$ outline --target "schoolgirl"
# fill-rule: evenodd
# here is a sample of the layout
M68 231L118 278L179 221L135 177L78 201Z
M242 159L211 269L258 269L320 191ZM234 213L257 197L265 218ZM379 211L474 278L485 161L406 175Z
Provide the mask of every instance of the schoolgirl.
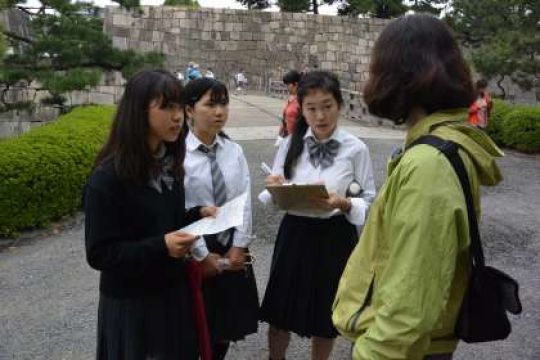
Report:
M183 164L185 149L184 140L187 128L184 122L183 88L178 79L167 71L142 71L132 77L127 83L114 120L108 140L95 161L95 167L86 185L84 206L86 214L85 229L86 253L88 263L95 269L100 271L100 293L98 315L97 359L199 359L199 341L194 320L193 300L188 281L188 262L185 257L196 237L176 231L191 222L205 216L215 215L215 207L194 207L188 210L184 209Z
M257 332L259 304L254 274L251 266L246 266L249 245L251 240L251 215L250 178L247 163L241 147L222 132L228 118L229 95L225 84L213 79L205 78L191 81L186 88L186 113L192 126L186 140L187 153L184 164L185 170L186 206L201 204L220 206L247 191L248 195L244 210L244 226L230 229L220 234L205 237L197 242L192 251L193 256L202 262L206 277L203 283L203 290L207 313L214 359L224 359L230 342L243 339L246 335ZM224 269L222 265L226 258L231 267Z
M331 309L339 278L349 255L357 242L358 237L357 226L363 225L369 206L375 195L375 188L369 151L363 142L338 126L338 120L343 102L339 81L332 73L318 71L306 74L299 83L298 96L301 112L294 133L283 142L276 155L272 174L267 179L267 185L277 185L285 182L302 183L324 183L330 195L328 199L318 198L311 199L312 210L298 211L288 211L281 222L274 251L270 276L261 310L261 319L270 324L269 337L270 359L284 359L291 332L312 338L312 359L327 359L330 355L337 332L332 324ZM271 194L265 189L258 198L268 204L272 202ZM352 195L350 189L356 190Z

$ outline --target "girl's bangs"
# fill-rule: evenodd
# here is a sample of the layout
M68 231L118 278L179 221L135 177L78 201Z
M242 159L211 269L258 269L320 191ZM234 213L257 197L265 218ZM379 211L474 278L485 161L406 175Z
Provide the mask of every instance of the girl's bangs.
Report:
M167 107L171 105L176 105L185 106L185 98L183 88L179 81L171 79L166 79L156 89L158 93L156 94L156 98L160 98L161 102L160 107L163 108Z

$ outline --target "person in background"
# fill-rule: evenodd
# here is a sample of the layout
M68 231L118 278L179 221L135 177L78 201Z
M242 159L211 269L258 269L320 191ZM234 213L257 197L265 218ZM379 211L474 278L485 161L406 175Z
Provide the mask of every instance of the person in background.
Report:
M268 335L270 359L281 360L285 358L291 332L312 339L312 359L324 360L329 358L337 332L331 321L332 303L342 270L358 239L358 227L363 225L371 202L376 193L371 162L368 148L361 140L339 127L338 121L343 103L339 81L335 75L321 71L308 73L300 80L297 97L302 110L294 131L287 137L277 151L271 175L266 178L267 185L281 185L285 182L296 183L323 183L329 193L329 198L312 198L310 209L304 210L288 211L283 218L278 232L273 255L270 276L261 308L261 320L270 324ZM272 204L272 195L266 189L258 197L265 204ZM347 194L353 184L362 190L356 192L355 197Z
M176 72L177 79L181 82L182 86L184 83L184 79L185 81L184 75L180 69L179 68Z
M215 79L215 76L213 72L212 68L208 68L206 72L205 73L204 77L212 79Z
M282 140L288 136L288 135L293 133L300 113L300 108L297 97L298 84L301 78L301 74L297 70L292 70L283 76L283 82L287 87L289 95L283 111L282 122L280 127L278 140L275 145L279 146Z
M364 100L373 115L406 124L407 131L403 148L394 153L387 167L387 177L372 207L361 237L344 270L334 302L333 321L340 332L354 342L352 358L356 360L397 359L422 360L451 360L458 342L455 333L455 325L468 284L471 264L468 214L462 187L454 168L443 153L431 145L414 143L427 134L457 143L468 176L476 210L480 210L479 185L495 185L503 178L494 159L503 154L486 134L466 123L467 109L475 97L470 70L451 31L443 21L431 15L419 14L400 17L386 25L376 42L372 54L368 80L363 91Z
M236 92L240 94L245 93L245 92L247 88L247 77L246 77L242 68L241 67L239 71L235 76Z
M202 78L203 76L199 68L199 64L195 64L197 63L193 64L191 71L189 73L189 81Z
M487 88L488 86L486 79L479 79L476 83L476 98L469 108L469 115L468 120L470 124L478 127L484 129L487 127L489 118L493 104L491 97Z
M187 127L184 121L184 101L182 85L174 75L160 70L147 70L134 75L127 83L116 113L108 140L97 156L93 171L88 180L84 197L86 258L91 267L100 271L97 341L97 359L110 360L178 359L195 360L203 353L200 327L196 332L195 312L205 310L202 301L196 305L194 294L191 290L188 267L190 263L186 256L197 237L177 230L202 217L216 215L216 208L195 206L187 211L184 206L183 165Z
M189 76L192 70L193 70L194 62L190 61L188 64L188 65L184 74L185 84L186 85L190 80Z
M214 360L224 359L231 341L242 340L247 334L257 333L259 303L253 268L245 263L248 261L248 247L251 241L251 224L252 220L249 170L242 148L221 131L228 120L229 108L229 96L226 86L222 83L213 79L201 78L190 82L186 88L186 96L187 100L186 113L191 123L191 129L186 140L187 153L184 165L186 172L184 182L186 190L186 205L199 204L219 206L247 192L248 197L244 207L244 217L243 226L230 229L217 235L205 236L196 243L192 251L193 256L202 262L206 277L203 283L204 300L206 305ZM222 267L224 259L229 263L231 267Z

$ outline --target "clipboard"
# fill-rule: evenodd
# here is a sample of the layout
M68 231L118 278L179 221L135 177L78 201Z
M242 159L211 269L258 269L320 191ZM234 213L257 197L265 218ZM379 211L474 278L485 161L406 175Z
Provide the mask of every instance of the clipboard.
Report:
M307 201L308 198L313 197L319 197L328 198L329 196L325 186L321 184L288 184L284 185L277 185L267 186L266 188L271 194L274 201L279 208L283 210L319 210L312 207Z

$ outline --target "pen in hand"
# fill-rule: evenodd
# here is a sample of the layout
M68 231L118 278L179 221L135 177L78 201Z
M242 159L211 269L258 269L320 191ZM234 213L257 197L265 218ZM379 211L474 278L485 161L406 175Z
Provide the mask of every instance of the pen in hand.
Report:
M261 169L265 175L270 176L268 175L272 175L272 169L264 162L262 162L261 165Z

